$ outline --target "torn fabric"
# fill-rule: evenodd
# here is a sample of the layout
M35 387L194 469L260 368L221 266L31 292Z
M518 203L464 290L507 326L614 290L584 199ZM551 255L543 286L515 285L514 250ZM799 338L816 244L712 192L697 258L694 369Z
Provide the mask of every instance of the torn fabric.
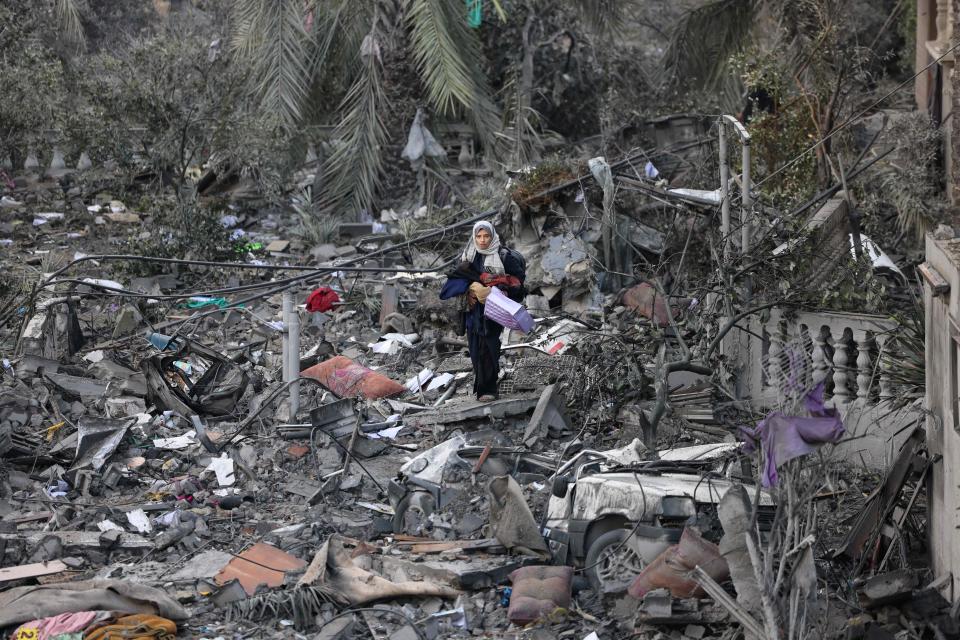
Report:
M764 487L776 486L778 479L777 469L790 460L811 453L825 443L836 443L841 439L845 432L841 416L835 408L825 408L824 403L824 384L821 382L803 398L807 416L788 416L778 412L771 412L753 429L746 427L739 428L748 452L752 450L757 440L761 442L765 457L763 474L761 480Z
M90 580L67 583L18 587L0 593L0 627L6 627L32 620L55 616L65 613L98 610L107 610L126 613L144 613L158 615L173 620L185 620L189 618L188 612L178 603L161 590L128 580Z

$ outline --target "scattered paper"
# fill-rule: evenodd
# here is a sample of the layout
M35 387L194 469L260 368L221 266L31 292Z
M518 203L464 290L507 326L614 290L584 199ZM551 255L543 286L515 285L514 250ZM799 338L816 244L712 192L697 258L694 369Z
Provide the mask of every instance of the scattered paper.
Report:
M403 429L403 425L398 425L400 426L386 428L380 431L367 434L368 439L395 439L399 433Z
M367 346L375 353L386 355L395 355L399 350L399 344L395 341L382 341L384 342L370 343Z
M152 529L149 519L142 507L134 510L126 512L126 516L129 523L140 533L150 533Z
M211 460L210 465L205 469L208 471L213 471L216 475L218 483L222 487L233 485L235 481L234 468L234 461L224 453L220 458L215 458Z
M408 380L405 384L405 386L410 392L414 393L422 389L422 385L426 383L433 375L433 371L429 369L423 369L420 373Z
M413 348L415 342L419 341L419 334L414 333L410 334L388 333L381 336L381 341L376 343L369 343L367 346L373 351L380 354L395 355L399 350L400 345L406 348Z
M445 386L454 379L454 375L451 373L445 373L437 376L433 378L426 390L431 391L438 389Z
M169 438L158 438L153 441L155 447L165 449L170 449L175 450L185 448L198 443L195 439L196 433L193 429L180 436Z
M103 350L96 350L84 355L83 359L91 363L96 363L100 362L104 359L105 355Z
M172 527L180 525L180 511L176 510L173 510L162 514L153 519L154 524L160 525L166 527Z

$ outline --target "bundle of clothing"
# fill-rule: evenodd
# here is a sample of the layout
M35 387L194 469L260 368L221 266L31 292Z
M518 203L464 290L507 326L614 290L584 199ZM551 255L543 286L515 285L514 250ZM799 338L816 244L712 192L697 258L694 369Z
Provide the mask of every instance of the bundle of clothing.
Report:
M522 286L520 279L514 276L506 274L494 274L485 272L479 273L474 269L471 263L462 262L452 271L447 274L447 279L440 292L440 299L444 300L465 294L470 290L471 284L478 283L484 287L491 287L496 286L505 289L515 289Z

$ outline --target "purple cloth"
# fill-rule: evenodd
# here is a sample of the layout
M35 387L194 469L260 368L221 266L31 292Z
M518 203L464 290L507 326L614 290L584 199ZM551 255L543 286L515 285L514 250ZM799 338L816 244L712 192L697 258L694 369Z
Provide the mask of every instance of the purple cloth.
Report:
M526 334L533 330L534 320L522 305L510 299L496 287L492 287L484 305L484 316L506 328L520 331Z
M471 283L469 280L457 278L449 278L444 284L440 292L439 297L441 300L445 300L465 294L469 289Z
M756 440L760 440L765 457L762 484L766 488L776 485L778 480L777 469L790 460L811 453L824 443L836 443L841 439L845 432L839 412L833 408L828 409L823 405L824 385L821 383L804 397L804 406L809 415L805 416L787 416L779 412L771 412L753 429L741 427L741 435L746 442L746 451L754 450Z

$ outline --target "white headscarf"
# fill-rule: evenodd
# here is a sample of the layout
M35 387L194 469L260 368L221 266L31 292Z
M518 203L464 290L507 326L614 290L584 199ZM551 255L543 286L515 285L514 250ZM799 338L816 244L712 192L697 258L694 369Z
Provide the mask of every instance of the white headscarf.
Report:
M499 254L499 250L501 245L499 236L491 223L486 221L480 221L474 224L470 239L467 244L461 257L462 262L463 261L472 263L475 257L478 252L485 256L484 263L484 270L491 274L500 275L505 273L505 269ZM480 249L476 243L476 234L481 229L485 229L491 234L491 241L489 245L486 249Z

